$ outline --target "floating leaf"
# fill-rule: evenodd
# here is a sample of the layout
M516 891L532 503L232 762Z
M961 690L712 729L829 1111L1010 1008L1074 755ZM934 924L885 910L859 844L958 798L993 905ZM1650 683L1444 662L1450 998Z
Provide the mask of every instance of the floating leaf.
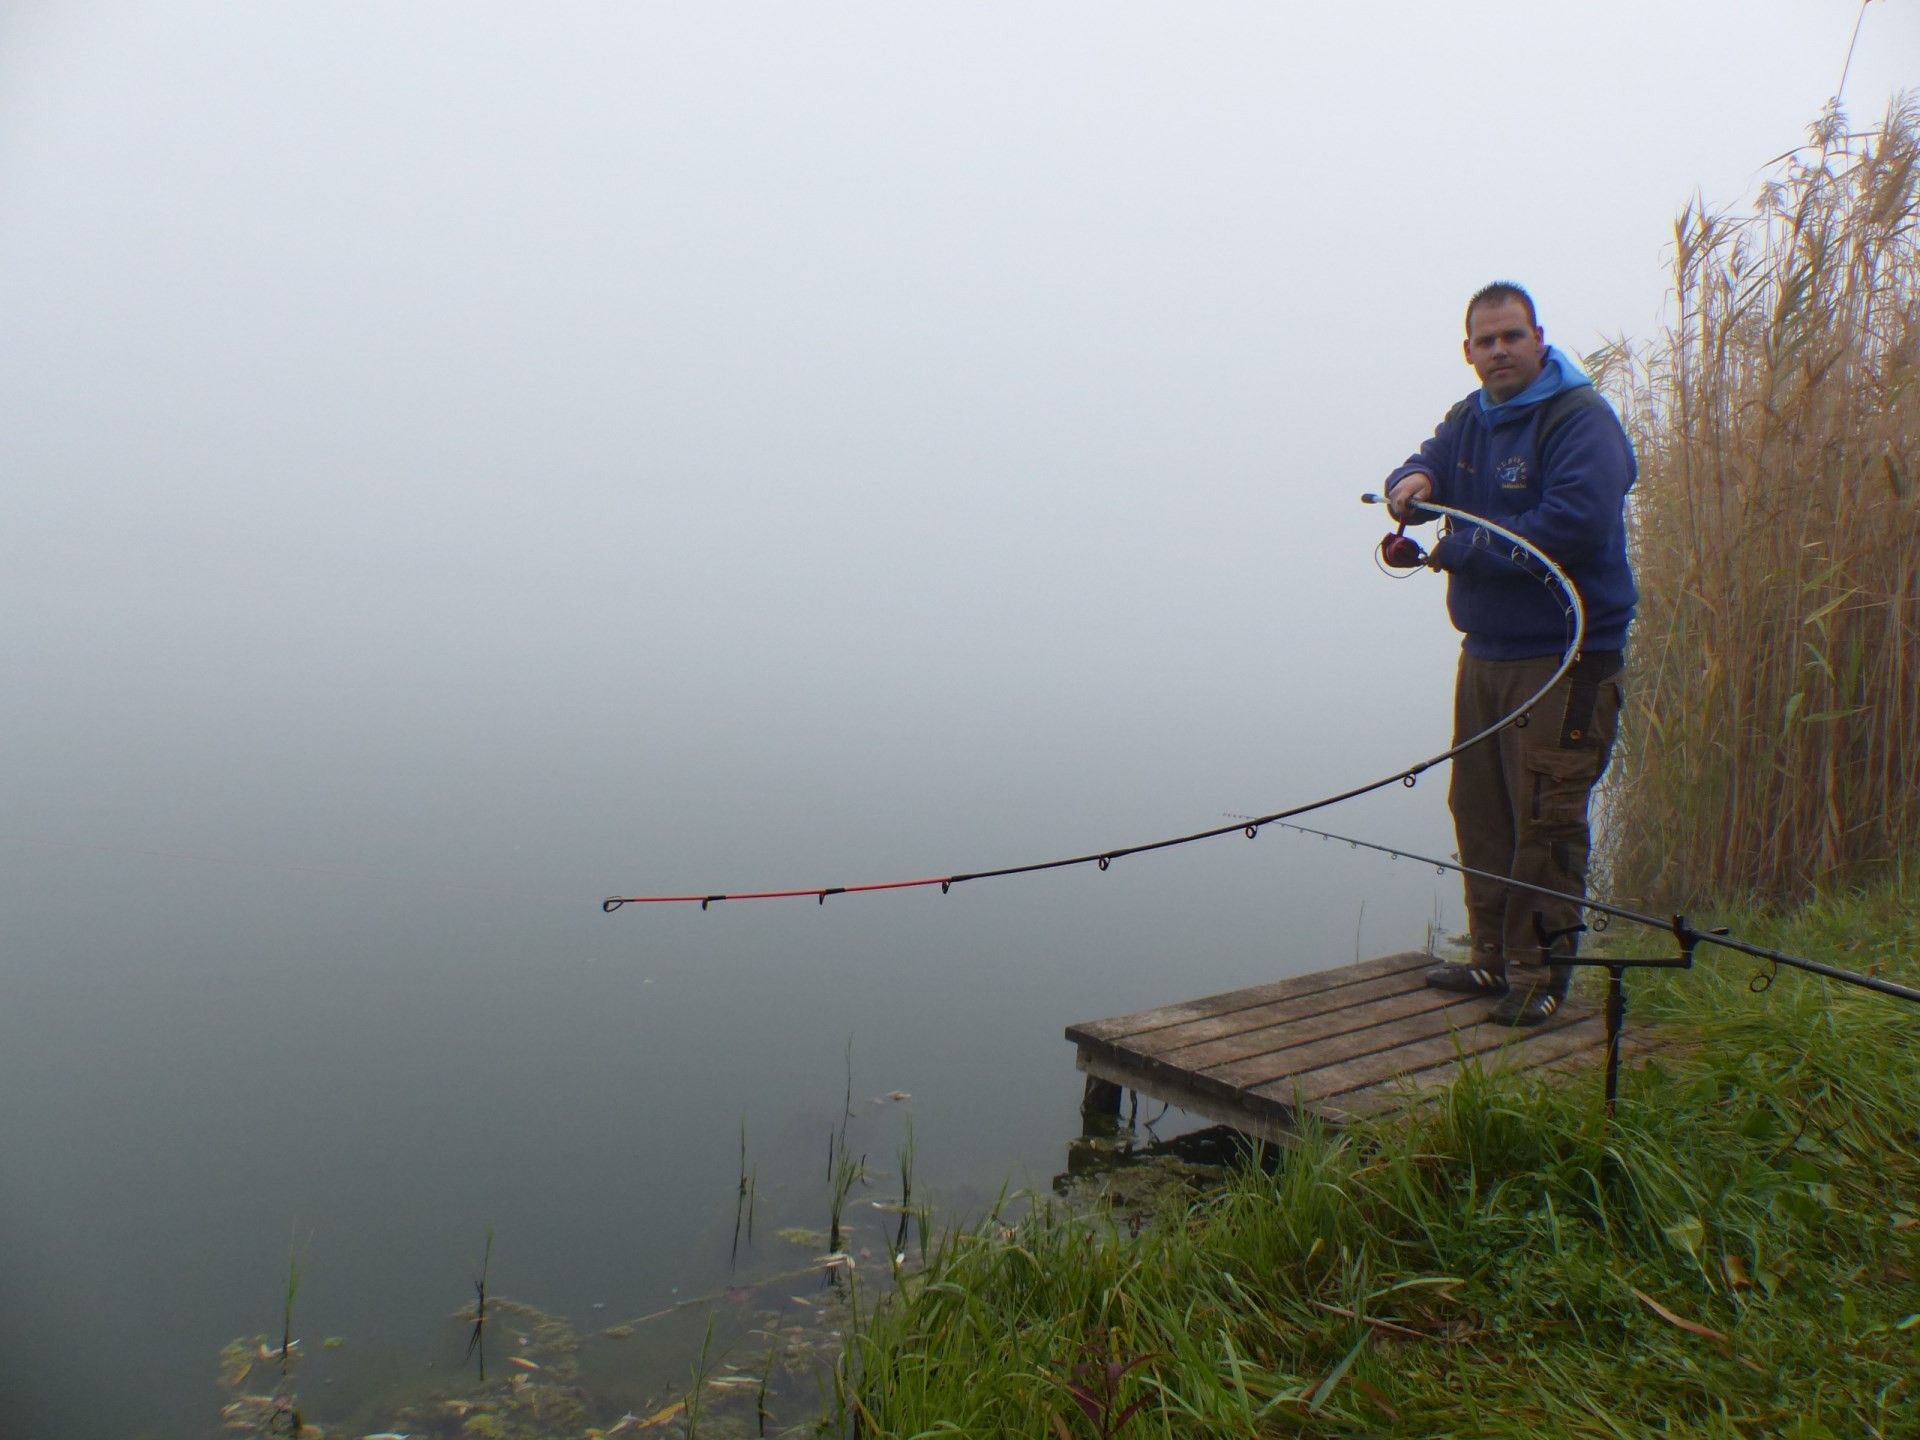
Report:
M235 1339L222 1349L219 1360L221 1384L231 1389L236 1388L246 1379L252 1367L254 1358L251 1341L244 1339Z

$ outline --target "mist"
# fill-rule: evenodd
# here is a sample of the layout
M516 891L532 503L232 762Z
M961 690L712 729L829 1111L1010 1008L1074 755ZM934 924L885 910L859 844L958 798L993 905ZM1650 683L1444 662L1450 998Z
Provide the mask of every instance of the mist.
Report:
M290 1232L311 1237L314 1323L406 1346L464 1295L476 1237L497 1226L507 1282L543 1306L646 1305L715 1274L741 1122L774 1177L812 1165L849 1062L862 1092L911 1091L922 1160L956 1219L1010 1181L1043 1189L1078 1118L1066 1024L1421 945L1461 923L1458 884L1426 867L1270 830L1080 870L865 897L599 911L602 896L840 885L958 873L1117 848L1270 811L1398 771L1446 748L1456 644L1433 576L1394 582L1371 563L1383 517L1358 503L1472 384L1456 340L1466 295L1497 276L1531 286L1550 340L1580 355L1659 320L1672 216L1692 194L1739 204L1832 92L1857 7L1823 4L1564 7L968 6L13 6L0 21L0 473L5 473L0 1067L7 1093L0 1413L10 1435L69 1433L80 1420L184 1434L211 1428L213 1354L271 1321ZM1324 814L1327 828L1434 856L1452 853L1443 770ZM1847 81L1855 116L1877 113L1920 49L1914 13L1875 6ZM104 1402L83 1385L103 1341L120 1358Z

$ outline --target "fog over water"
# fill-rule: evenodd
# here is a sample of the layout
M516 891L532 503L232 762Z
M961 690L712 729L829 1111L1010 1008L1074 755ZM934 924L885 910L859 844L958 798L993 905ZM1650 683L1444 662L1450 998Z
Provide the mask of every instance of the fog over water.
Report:
M1134 844L1358 784L1445 749L1455 643L1434 577L1391 582L1370 563L1382 516L1357 503L1472 383L1457 346L1465 296L1495 276L1532 286L1550 339L1580 353L1659 318L1672 216L1691 194L1743 204L1837 83L1857 6L1774 2L1604 7L1139 5L11 6L0 12L0 755L0 1436L212 1432L219 1346L277 1325L290 1236L306 1248L301 1331L418 1362L467 1288L489 1226L500 1291L573 1317L638 1313L724 1282L742 1122L776 1223L820 1226L818 1162L851 1070L862 1146L891 1157L910 1111L923 1182L956 1219L1062 1168L1080 1092L1064 1025L1398 949L1461 922L1457 883L1423 867L1271 831L1070 872L864 897L599 912L603 895L846 884L967 871ZM1445 772L1325 813L1328 828L1446 855ZM1871 6L1846 87L1855 120L1871 121L1920 53L1914 7Z

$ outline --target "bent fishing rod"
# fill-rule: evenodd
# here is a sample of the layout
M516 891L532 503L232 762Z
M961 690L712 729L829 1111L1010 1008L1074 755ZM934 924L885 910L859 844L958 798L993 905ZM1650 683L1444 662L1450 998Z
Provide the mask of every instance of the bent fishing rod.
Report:
M1542 568L1541 583L1557 585L1569 623L1569 638L1559 665L1540 688L1507 715L1436 755L1347 790L1229 824L1150 841L1072 856L938 876L842 885L718 893L624 895L607 897L600 906L608 914L630 904L698 904L703 911L719 901L812 898L821 906L831 896L938 886L944 895L956 884L1093 865L1103 872L1117 859L1165 850L1235 833L1254 839L1262 827L1348 801L1398 783L1412 789L1422 773L1453 758L1523 719L1578 660L1586 629L1585 609L1575 586L1560 566L1527 538L1487 518L1430 502L1421 502L1418 509L1505 540L1512 546L1508 558L1523 569L1529 557ZM1382 541L1379 549L1388 564L1404 569L1427 565L1428 558L1401 523L1400 530ZM1359 497L1364 504L1386 504L1385 496L1369 493Z

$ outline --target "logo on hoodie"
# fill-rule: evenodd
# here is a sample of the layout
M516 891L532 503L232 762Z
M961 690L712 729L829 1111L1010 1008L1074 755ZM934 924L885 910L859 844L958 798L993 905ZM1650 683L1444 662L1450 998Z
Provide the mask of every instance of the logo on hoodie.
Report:
M1521 490L1529 488L1530 483L1526 462L1523 457L1516 456L1507 459L1501 463L1496 472L1496 478L1501 490Z

